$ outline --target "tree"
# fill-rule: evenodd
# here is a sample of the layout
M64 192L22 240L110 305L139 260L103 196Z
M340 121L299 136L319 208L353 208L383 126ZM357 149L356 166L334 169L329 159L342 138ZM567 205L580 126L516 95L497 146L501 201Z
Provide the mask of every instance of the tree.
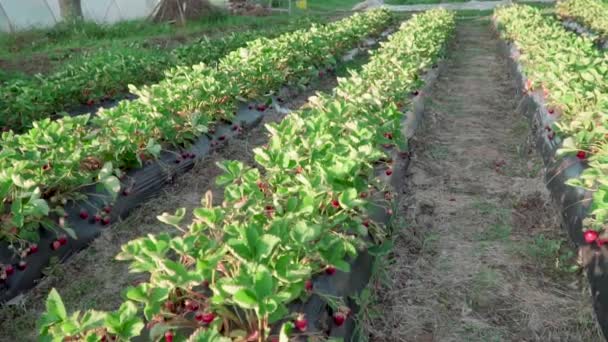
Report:
M210 14L218 10L210 4L208 0L161 0L153 11L151 17L152 20L156 22L171 21L175 21L183 25L187 20L194 20Z
M82 8L81 4L81 0L59 0L60 12L63 20L65 21L74 20L78 20L83 18Z

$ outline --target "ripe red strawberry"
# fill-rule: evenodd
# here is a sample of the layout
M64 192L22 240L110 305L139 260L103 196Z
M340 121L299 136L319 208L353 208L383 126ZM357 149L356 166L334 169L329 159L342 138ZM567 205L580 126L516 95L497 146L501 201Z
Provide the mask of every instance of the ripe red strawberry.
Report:
M338 311L333 314L333 321L336 326L342 326L346 319L346 317L344 313Z
M389 143L381 145L385 148L387 148L387 149L392 147L394 145L392 144L387 144Z
M386 133L384 133L384 137L388 139L392 139L393 137L392 133L388 132Z
M68 240L66 235L62 235L58 237L57 241L59 241L62 246L67 244Z
M37 252L38 250L38 246L37 244L33 244L29 246L28 253L26 254L31 255Z
M17 267L18 269L23 271L24 270L25 270L27 266L27 262L23 260L22 260L18 263Z
M386 211L387 215L393 215L393 210L390 208L389 207Z
M596 241L599 235L597 231L593 230L586 230L584 233L584 238L586 242L590 244Z
M584 160L586 157L586 152L584 151L579 151L576 155L579 160Z
M52 250L56 250L60 248L62 246L60 242L61 241L56 240L52 242L51 246Z
M302 167L298 165L295 170L296 175L297 174L301 174L303 172L303 168Z
M215 132L215 128L209 128L208 131L209 134L214 134Z
M334 275L336 272L336 268L334 266L328 265L325 270L325 273L328 275Z
M174 338L174 333L170 330L166 332L165 332L164 336L165 338L165 342L173 342Z
M224 135L222 135L218 137L218 140L222 141L226 139L226 136Z
M548 111L549 114L554 114L554 109L553 108L549 108Z
M184 303L186 310L190 311L194 311L198 310L199 306L200 305L196 302L189 299L186 299Z
M51 167L50 163L46 163L48 164L44 164L42 167L42 170L45 171L47 171L51 169Z
M96 222L100 222L102 218L100 214L95 214L93 217L94 221Z
M112 208L110 205L108 205L104 207L103 210L105 213L109 214L111 212Z
M334 199L334 200L331 201L331 205L335 208L340 208L340 204L339 201Z
M122 191L122 195L125 196L129 196L131 192L129 189L125 189Z
M318 74L318 75L321 79L324 75L324 72L323 71L319 71Z
M6 265L4 270L7 276L9 276L13 274L14 272L14 267L11 265Z
M364 226L368 228L370 224L370 220L369 219L365 219L362 223Z
M81 210L79 214L79 217L84 220L88 219L89 215L87 211L85 210Z
M215 314L211 312L207 312L202 314L202 318L201 321L206 324L210 324L215 318Z
M414 96L418 96L420 94L418 90L416 90L412 92L413 97Z
M393 175L391 174L393 173L392 168L391 170L390 168L386 170L385 173L387 176Z
M368 194L367 192L361 192L359 196L361 199L367 198Z
M305 287L306 291L311 292L313 289L313 284L312 280L308 279L310 280L306 280L305 285Z
M294 322L295 326L299 331L303 332L307 330L307 327L308 323L304 315L302 314L300 314L295 320Z
M236 124L235 123L232 127L232 130L235 131L236 131L240 129L240 126Z
M208 288L209 286L209 281L205 280L200 284L205 288Z
M91 106L95 103L93 99L88 99L90 100L87 100L86 104L89 106Z
M107 217L107 216L103 218L101 222L103 226L104 225L109 225L111 221L110 217Z
M181 159L180 158L176 158L174 161L175 164L179 164L181 161Z

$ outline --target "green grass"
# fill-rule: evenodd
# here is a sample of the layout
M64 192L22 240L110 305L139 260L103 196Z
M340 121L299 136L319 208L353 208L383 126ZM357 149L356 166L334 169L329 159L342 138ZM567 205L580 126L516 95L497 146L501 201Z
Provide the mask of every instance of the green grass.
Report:
M384 4L391 5L409 5L428 4L448 3L457 2L466 2L469 0L386 0Z
M313 11L347 11L351 10L353 6L364 0L307 0L308 8Z
M165 23L153 23L143 20L134 20L121 22L111 25L102 25L91 22L84 22L60 24L50 29L33 29L10 34L0 34L0 58L20 58L35 53L56 54L66 50L78 50L114 44L122 44L126 45L139 44L148 39L154 38L167 39L177 36L199 35L206 34L223 34L227 32L260 28L288 22L295 18L284 13L279 13L264 17L244 16L235 16L223 14L218 14L195 21L191 21L182 26Z
M516 252L518 252L524 257L528 259L546 271L551 271L556 276L563 276L579 270L579 267L576 263L576 256L567 243L565 237L561 236L550 237L540 234L532 241L514 246Z

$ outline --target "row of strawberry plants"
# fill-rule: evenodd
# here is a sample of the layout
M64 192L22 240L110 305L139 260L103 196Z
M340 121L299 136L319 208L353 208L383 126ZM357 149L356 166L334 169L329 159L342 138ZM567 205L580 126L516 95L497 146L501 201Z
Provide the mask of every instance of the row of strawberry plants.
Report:
M175 65L191 65L201 63L212 64L230 52L246 45L247 42L262 37L275 37L285 32L309 26L310 20L303 20L274 28L234 33L215 39L204 38L196 42L181 46L169 52L137 46L127 47L121 45L87 53L73 62L69 63L50 75L7 80L0 89L0 127L4 130L12 129L19 132L31 127L33 121L52 116L81 104L92 106L98 101L110 99L127 91L127 84L141 85L161 80L164 76L164 71Z
M567 31L554 19L542 16L540 11L528 6L513 6L496 10L495 15L502 36L513 43L520 53L519 61L528 80L526 86L527 91L542 89L544 98L549 114L557 120L553 127L545 127L548 139L562 144L556 155L560 157L574 156L588 166L578 178L569 180L568 184L594 191L590 215L583 223L585 241L602 245L608 241L608 231L606 227L608 216L608 178L605 171L608 166L608 129L606 125L608 112L608 60L606 56L594 48L591 41Z
M270 140L266 146L253 150L260 168L248 167L237 161L227 161L219 165L225 172L216 179L218 184L225 186L222 206L212 206L212 199L206 196L203 207L193 210L194 218L188 228L181 224L186 212L180 208L174 215L164 214L158 219L177 228L176 233L165 233L136 239L123 246L117 259L130 261L132 271L149 273L150 280L125 290L126 300L116 312L89 311L68 315L57 292L53 289L47 301L47 310L39 322L42 340L129 340L140 334L147 323L151 340L180 341L288 341L289 335L305 333L307 326L306 317L288 310L287 305L297 299L306 298L314 290L311 279L316 274L333 274L335 270L350 271L347 260L371 245L367 238L371 235L376 243L381 242L383 227L367 217L373 204L369 199L382 192L374 168L386 163L384 172L389 176L392 172L384 147L394 144L405 147L400 125L404 115L398 108L410 94L421 86L420 73L431 66L439 56L453 28L454 16L441 8L414 16L373 55L369 63L346 79L341 79L332 95L320 94L311 101L311 107L291 114L280 123L268 125ZM345 311L334 312L334 324L343 324ZM285 322L275 334L272 328L280 320Z
M589 29L603 38L608 38L608 4L600 0L567 0L557 2L556 7L556 14L562 19L573 20L585 26Z
M131 90L140 97L133 101L122 101L115 107L107 110L101 109L94 118L86 115L34 122L34 127L24 134L17 135L12 132L4 132L0 140L0 194L2 198L0 222L0 237L10 241L37 240L39 226L54 230L71 231L62 218L65 214L64 205L70 200L84 199L83 189L91 185L98 185L115 198L121 190L119 179L125 169L141 166L146 161L158 158L164 147L187 145L199 135L209 132L209 126L220 119L230 119L240 99L260 97L286 83L305 83L335 65L336 58L363 38L386 27L391 21L390 13L383 10L376 10L324 25L313 24L309 29L290 32L273 39L260 38L222 58L214 68L203 64L172 69L161 83ZM176 156L176 163L192 156ZM129 195L128 185L122 189L122 195Z

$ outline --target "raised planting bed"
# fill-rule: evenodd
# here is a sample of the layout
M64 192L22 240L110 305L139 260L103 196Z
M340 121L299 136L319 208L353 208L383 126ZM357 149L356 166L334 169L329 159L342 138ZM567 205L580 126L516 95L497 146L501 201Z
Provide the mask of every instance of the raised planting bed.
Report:
M603 50L608 49L608 4L600 0L568 0L564 1L559 1L556 5L556 14L562 20L564 27L577 33L588 37L594 40L597 47Z
M608 232L604 229L606 221L604 211L607 204L603 179L606 169L604 125L606 113L601 110L606 98L606 77L599 74L608 71L606 61L598 56L599 52L593 49L590 42L564 30L560 24L549 18L543 18L538 10L525 6L514 6L496 10L494 20L499 33L504 40L504 51L511 57L513 73L521 86L524 95L518 109L530 119L538 150L542 155L546 170L546 182L554 200L561 210L562 223L572 241L576 244L590 283L596 315L604 336L608 336L608 279L607 249L605 245L608 240ZM549 51L560 58L549 58L544 51ZM592 99L587 95L594 91L598 96Z
M308 27L313 23L309 20L299 20L292 23L271 28L234 33L215 39L204 38L192 43L186 44L167 52L153 48L114 46L98 51L88 52L78 59L62 67L57 71L49 75L8 80L0 89L0 129L21 132L32 127L32 122L49 117L56 118L68 111L73 114L93 113L98 107L108 108L114 106L116 102L124 98L131 98L126 92L130 84L140 86L162 80L167 70L176 65L188 66L203 63L213 65L222 57L232 51L244 46L250 41L262 37L273 38L283 33Z
M207 196L202 207L194 210L194 220L186 227L183 223L184 210L159 216L161 221L175 227L177 231L136 239L123 246L118 258L131 262L133 272L150 273L149 281L126 289L124 304L115 312L89 311L68 316L57 292L53 290L48 299L47 311L40 320L41 338L99 341L116 337L122 340L207 341L282 341L351 336L352 320L346 296L364 287L368 277L371 255L386 252L387 223L392 214L390 182L398 173L395 168L407 161L398 162L390 156L408 148L401 127L405 115L399 108L411 108L412 95L423 86L422 75L436 63L453 28L453 15L444 10L434 10L415 16L385 43L360 72L353 72L348 79L341 79L332 95L321 94L310 100L311 108L293 113L277 124L269 125L270 139L269 145L253 150L260 168L250 168L237 161L225 161L221 166L226 172L217 178L218 184L225 186L224 204L214 207Z
M223 58L217 68L201 65L175 68L162 83L140 89L131 88L140 98L135 101L123 101L110 110L101 110L93 120L87 115L35 122L34 128L19 136L11 132L3 133L0 142L2 158L0 168L4 171L0 179L4 206L22 207L25 211L12 209L11 228L8 218L4 217L2 234L4 238L28 233L20 228L45 220L53 205L78 196L78 190L99 179L115 196L119 191L116 177L122 172L109 172L111 162L116 170L136 167L159 157L163 148L185 146L210 130L209 126L222 120L232 120L239 102L259 99L285 85L299 86L319 77L328 69L332 70L338 57L367 36L382 31L390 22L390 15L382 10L364 13L324 26L316 26L308 30L285 34L273 40L259 39ZM30 199L15 200L23 196L19 190L39 193L42 200L32 203ZM28 203L38 208L26 208Z
M236 113L231 119L231 123L218 122L204 134L189 142L187 146L180 146L161 151L157 159L146 159L144 167L132 169L126 172L120 172L120 181L113 175L108 163L99 170L101 179L108 178L117 180L105 181L107 186L114 184L116 191L110 192L96 188L95 184L83 183L75 200L65 202L60 210L50 214L49 220L56 220L56 226L32 229L31 242L0 242L0 263L3 274L3 286L0 290L0 300L5 301L33 286L52 257L57 257L61 260L86 246L105 228L117 219L125 217L131 210L147 199L157 194L162 187L176 176L188 170L211 150L260 121L268 105L280 106L281 97L263 97L262 102L237 103ZM43 200L49 207L57 202L52 199L37 198L35 204L44 207ZM364 50L364 48L356 48L344 53L346 59ZM377 43L377 39L365 39L361 45L368 47ZM21 262L26 262L24 269L13 272ZM86 163L96 163L101 168L101 162L88 158ZM325 77L326 69L314 75L317 77ZM345 47L340 49L336 53L343 51ZM387 30L379 35L386 35ZM379 29L371 29L373 33Z

